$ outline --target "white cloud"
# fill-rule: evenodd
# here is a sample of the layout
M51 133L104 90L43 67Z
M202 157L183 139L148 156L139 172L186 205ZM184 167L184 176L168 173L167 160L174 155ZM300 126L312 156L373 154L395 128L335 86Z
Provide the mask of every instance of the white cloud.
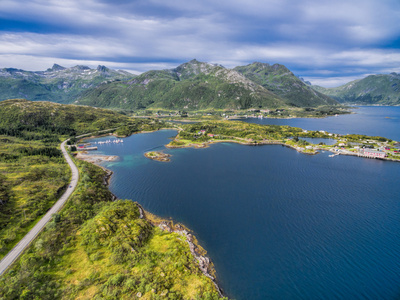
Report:
M314 85L316 85L328 88L333 87L337 87L347 83L354 80L361 79L369 75L362 75L360 76L350 76L330 77L326 78L320 77L304 77L303 76L304 80L311 82Z
M400 37L400 3L396 0L379 1L375 0L334 1L316 0L268 0L264 1L250 0L193 1L173 0L169 1L155 0L142 1L76 0L1 0L0 5L0 17L13 20L21 20L34 24L40 24L43 32L31 33L27 25L26 30L0 32L0 67L10 66L28 69L45 69L55 62L69 66L77 64L103 65L140 72L147 70L173 67L177 65L176 61L184 61L194 58L205 61L220 63L228 68L256 61L285 64L298 75L324 78L330 76L348 77L387 69L394 65L400 65L400 51L395 48L380 49L380 43L390 44L392 39Z

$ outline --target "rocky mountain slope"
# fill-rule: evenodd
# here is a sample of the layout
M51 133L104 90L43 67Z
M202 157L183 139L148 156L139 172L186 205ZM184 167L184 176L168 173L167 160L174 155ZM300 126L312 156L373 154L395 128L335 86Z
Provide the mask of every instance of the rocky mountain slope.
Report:
M151 107L169 109L180 109L195 110L211 108L220 108L243 109L253 107L280 107L284 105L284 100L255 83L249 80L236 71L227 69L219 65L200 62L193 60L174 69L147 72L133 79L122 82L116 82L105 84L93 89L88 90L77 103L94 106L118 108L141 109Z
M372 105L380 104L381 105L400 105L400 74L394 73L389 74L370 75L363 79L353 81L341 86L334 88L326 88L318 86L311 86L313 89L331 97L342 103Z
M338 103L336 101L309 88L284 67L291 75L285 76L279 72L269 74L272 79L271 84L263 85L264 81L255 76L251 76L250 71L246 72L243 68L229 69L219 65L192 60L173 69L158 71L149 71L133 79L105 84L92 89L88 89L76 103L102 107L134 109L152 108L198 110L213 108L220 109L275 108L279 107L296 106L302 107L307 106L315 106ZM284 87L284 92L280 87Z
M85 66L76 66L68 69L56 64L51 68L45 71L33 72L10 68L6 69L0 69L0 100L15 98L24 98L35 101L43 100L61 103L71 103L108 108L119 108L132 110L152 108L157 109L185 110L270 108L301 107L315 107L323 105L336 105L336 101L312 89L299 79L283 65L273 65L257 63L232 69L227 69L220 65L193 60L172 69L148 71L138 76L122 71L115 71L99 65L97 69L91 69Z
M284 66L279 64L270 65L265 63L256 62L248 65L236 67L235 70L242 74L250 80L262 86L277 95L285 99L288 104L294 106L305 107L307 106L312 107L322 105L332 105L337 104L336 101L329 97L314 90L297 77L288 69Z
M86 66L77 66L70 68L65 68L54 63L54 66L44 71L40 71L34 72L11 68L6 68L0 69L0 100L4 100L14 98L24 98L34 101L49 101L61 103L69 103L76 99L84 90L94 87L106 82L134 77L134 75L124 71L116 71L99 65L96 69L92 69Z

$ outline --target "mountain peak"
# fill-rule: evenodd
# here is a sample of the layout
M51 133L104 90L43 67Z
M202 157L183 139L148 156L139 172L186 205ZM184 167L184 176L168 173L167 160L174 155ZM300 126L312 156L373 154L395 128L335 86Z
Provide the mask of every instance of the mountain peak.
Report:
M196 76L201 73L208 74L222 67L220 65L203 62L201 62L195 59L192 59L191 61L184 63L180 65L176 68L171 70L173 71L172 72L176 73L178 77L182 80L195 77Z
M196 59L193 59L187 63L192 64L198 64L202 62L200 62Z
M81 70L87 70L91 69L87 66L83 65L77 65L73 67L70 69Z
M249 79L286 100L288 104L298 106L314 106L330 104L336 104L336 101L324 95L315 92L302 81L293 74L286 66L279 64L271 64L255 62L246 66L240 66L233 69L237 71L245 76Z
M52 68L47 69L47 71L56 71L65 70L66 68L62 66L57 64L53 64Z
M281 64L276 63L272 65L271 65L268 63L257 62L253 62L253 63L246 66L246 67L250 67L258 69L266 69L271 72L282 72L286 73L291 71L285 66ZM238 67L241 68L243 67Z
M98 65L97 70L97 71L101 72L105 72L109 70L106 66L102 65Z

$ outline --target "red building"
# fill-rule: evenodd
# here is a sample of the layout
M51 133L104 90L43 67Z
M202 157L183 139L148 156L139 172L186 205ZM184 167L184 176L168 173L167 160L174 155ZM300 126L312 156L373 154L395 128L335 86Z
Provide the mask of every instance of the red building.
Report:
M387 156L387 154L385 152L371 149L364 149L364 156L372 158L383 158Z

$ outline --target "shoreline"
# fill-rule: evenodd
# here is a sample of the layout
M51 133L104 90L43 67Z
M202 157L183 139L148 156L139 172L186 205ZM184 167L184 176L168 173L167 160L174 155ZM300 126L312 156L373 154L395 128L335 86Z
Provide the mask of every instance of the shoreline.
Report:
M206 256L206 251L198 242L196 238L187 227L180 223L176 223L176 225L172 219L169 220L162 218L147 211L137 202L135 202L139 209L140 213L140 218L148 221L152 226L161 228L160 229L171 233L175 232L184 237L189 246L190 251L193 257L198 263L198 267L202 274L211 280L215 287L220 297L224 297L223 291L219 285L216 276L216 271L211 259ZM113 156L90 154L82 154L78 153L74 158L80 159L93 164L103 169L106 173L103 179L103 184L109 189L110 180L113 173L112 171L98 164L104 161L114 161L118 159L118 156ZM112 201L118 200L118 197L110 191L112 195ZM90 160L90 156L95 157ZM147 132L139 132L143 134Z
M279 145L293 149L300 153L307 155L316 155L320 153L319 151L328 151L337 154L343 155L354 156L362 158L376 159L385 161L400 162L400 159L398 160L392 158L384 157L385 158L379 157L370 157L362 155L358 153L350 152L351 151L344 152L340 150L339 151L335 151L332 149L319 148L317 144L315 148L314 148L312 152L307 152L297 147L278 141L273 141L251 142L243 142L232 140L216 140L218 141L205 142L201 144L189 144L180 146L170 145L166 145L164 146L170 149L186 148L190 148L201 149L210 147L212 144L221 143L234 143L249 146L277 145Z
M247 146L252 146L273 145L279 145L293 149L300 153L308 155L315 155L319 153L318 151L309 152L305 152L305 151L294 146L286 144L282 142L278 141L273 141L251 142L244 142L233 140L215 140L217 141L206 142L199 144L189 144L180 146L170 145L168 144L164 146L170 149L187 148L191 148L200 149L207 148L214 144L221 143L234 143ZM321 149L316 149L319 150L323 150Z
M87 152L85 151L79 151L75 156L76 158L87 162L92 163L96 165L101 167L99 164L102 162L107 162L116 161L120 158L118 156L114 156L98 154L87 154Z
M164 231L171 233L177 233L180 235L185 237L188 244L191 253L198 263L199 268L202 273L211 280L218 292L220 297L224 297L223 291L218 284L216 276L216 271L212 262L210 258L206 256L207 251L199 244L195 236L190 232L193 232L181 223L176 223L176 225L172 219L169 220L162 218L147 211L137 202L135 202L139 209L140 213L140 217L150 222L151 226L157 227Z

